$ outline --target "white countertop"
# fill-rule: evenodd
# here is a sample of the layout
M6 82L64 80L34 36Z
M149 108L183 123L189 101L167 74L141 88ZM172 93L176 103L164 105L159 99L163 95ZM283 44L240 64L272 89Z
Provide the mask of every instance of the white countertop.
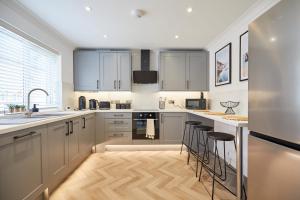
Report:
M245 121L239 121L229 120L223 119L223 116L209 115L204 112L202 112L178 108L173 108L171 109L155 109L151 110L133 109L121 109L99 110L94 110L72 111L67 111L65 112L69 115L51 117L28 123L12 125L0 125L0 135L3 134L7 133L21 130L51 123L76 117L77 117L88 114L100 112L106 113L113 112L125 112L129 113L134 112L151 112L174 113L178 112L182 113L183 112L192 114L209 119L220 122L236 127L247 127L249 122Z

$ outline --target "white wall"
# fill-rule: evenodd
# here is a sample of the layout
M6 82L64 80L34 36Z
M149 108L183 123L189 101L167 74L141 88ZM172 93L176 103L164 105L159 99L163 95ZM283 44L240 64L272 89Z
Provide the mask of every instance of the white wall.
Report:
M67 105L73 105L74 100L73 83L73 52L74 46L64 38L52 29L43 23L38 19L32 15L31 15L29 11L21 7L13 1L7 0L0 0L0 19L9 24L15 28L21 31L51 48L57 51L61 56L61 63L62 71L61 69L62 81L62 89L63 108Z
M248 30L248 25L255 19L262 14L271 7L276 4L280 0L261 0L256 3L251 7L239 18L233 23L222 33L209 44L208 43L207 48L210 53L210 65L209 69L210 75L210 90L209 94L210 100L210 105L211 109L219 111L224 111L225 109L220 106L220 102L229 100L236 101L240 102L240 105L234 110L239 114L248 115L248 81L239 82L239 40L241 34ZM231 42L232 44L232 83L228 85L219 86L215 87L215 52Z

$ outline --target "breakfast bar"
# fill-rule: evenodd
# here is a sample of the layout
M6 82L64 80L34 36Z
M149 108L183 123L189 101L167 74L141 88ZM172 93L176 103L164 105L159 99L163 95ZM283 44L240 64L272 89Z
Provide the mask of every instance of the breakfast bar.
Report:
M233 116L231 120L228 116L226 117L223 114L219 115L216 113L212 115L209 114L209 112L193 111L188 111L188 113L195 115L212 120L215 122L218 122L226 124L235 127L236 131L236 143L237 147L236 152L236 163L237 183L236 187L237 191L236 195L238 200L241 200L243 195L242 191L243 177L243 136L244 128L248 128L248 121L240 121L242 120L246 120L246 117L235 117Z

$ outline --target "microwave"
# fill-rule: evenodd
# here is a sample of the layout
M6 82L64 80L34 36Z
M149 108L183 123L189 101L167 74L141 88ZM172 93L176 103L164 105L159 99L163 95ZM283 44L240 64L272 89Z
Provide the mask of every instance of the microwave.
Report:
M186 109L204 110L205 110L207 106L206 105L206 99L186 99L185 101L185 105Z

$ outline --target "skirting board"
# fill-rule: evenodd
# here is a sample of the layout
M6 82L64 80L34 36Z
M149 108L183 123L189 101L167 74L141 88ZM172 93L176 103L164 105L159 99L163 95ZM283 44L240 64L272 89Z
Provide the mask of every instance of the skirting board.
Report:
M181 147L181 145L106 145L105 148L106 151L180 151ZM182 149L185 150L185 147Z

